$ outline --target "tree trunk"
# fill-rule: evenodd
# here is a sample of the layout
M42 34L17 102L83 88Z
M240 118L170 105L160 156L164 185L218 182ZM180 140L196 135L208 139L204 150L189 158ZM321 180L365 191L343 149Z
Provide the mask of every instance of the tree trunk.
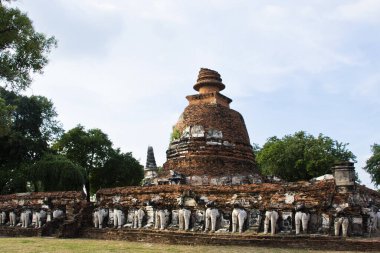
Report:
M85 184L86 194L87 194L86 198L87 202L90 202L90 185L89 180L86 180Z

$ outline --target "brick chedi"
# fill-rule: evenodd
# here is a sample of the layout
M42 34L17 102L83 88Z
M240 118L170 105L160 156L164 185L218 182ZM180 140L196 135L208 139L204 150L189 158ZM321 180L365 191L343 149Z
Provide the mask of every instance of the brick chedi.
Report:
M145 185L149 185L153 183L154 178L156 178L158 169L156 163L154 154L153 147L149 146L147 152L147 158L146 165L144 169L144 180L143 184Z
M187 96L189 103L173 128L172 140L167 151L167 160L164 166L164 172L174 171L176 173L182 174L186 179L186 184L201 185L219 184L217 185L242 184L262 181L255 164L255 160L244 120L240 113L230 108L231 99L225 96L220 93L225 87L218 72L208 69L202 68L199 73L197 81L193 88L200 93L199 94Z

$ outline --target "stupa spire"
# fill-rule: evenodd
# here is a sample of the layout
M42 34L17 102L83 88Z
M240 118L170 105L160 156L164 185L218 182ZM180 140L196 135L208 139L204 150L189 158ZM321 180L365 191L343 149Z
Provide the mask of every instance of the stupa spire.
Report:
M157 168L157 167L154 154L153 148L152 146L148 146L147 154L146 167L148 169L152 169Z
M200 93L201 94L209 93L214 92L219 92L225 88L225 86L222 82L222 80L220 74L216 71L209 69L205 68L201 68L199 72L196 84L194 85L194 89Z

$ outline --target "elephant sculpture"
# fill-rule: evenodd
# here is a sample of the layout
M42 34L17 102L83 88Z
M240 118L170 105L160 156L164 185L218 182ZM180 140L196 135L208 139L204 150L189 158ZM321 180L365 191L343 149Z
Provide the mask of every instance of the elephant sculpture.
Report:
M368 227L369 233L375 232L377 231L377 227L378 221L377 213L373 211L372 211L368 213L369 217Z
M143 209L141 208L137 210L136 210L134 214L133 228L142 228L143 220L145 216L145 213Z
M268 233L269 225L270 223L271 227L271 233L273 236L276 232L276 228L277 222L279 216L277 211L266 211L265 215L264 226L264 233L266 234Z
M302 225L302 229L304 233L307 233L308 227L308 223L310 219L310 214L303 211L297 211L295 215L295 221L296 235L300 234L301 229L301 225Z
M179 219L179 230L183 230L188 231L190 226L190 223L191 211L187 209L183 208L181 209L180 209L178 213Z
M119 208L115 208L113 212L113 216L114 228L120 228L124 225L125 219L125 217L123 211Z
M340 228L342 228L342 236L345 237L347 236L347 232L349 223L349 221L347 217L337 217L334 222L334 228L335 236L339 236L340 232Z
M52 214L53 219L56 219L61 217L64 216L64 211L59 209L55 209Z
M155 229L159 229L164 230L166 227L168 222L169 212L166 210L157 210L155 216Z
M16 213L13 209L9 214L10 226L14 226L12 227L16 226L17 222L17 218Z
M206 209L205 218L205 232L207 232L210 228L210 222L211 224L211 232L215 232L216 228L216 224L217 220L220 216L220 212L216 208L212 207L210 207Z
M99 208L98 210L97 208L93 214L93 218L94 226L96 228L103 228L103 226L105 219L108 215L108 210L103 208Z
M237 230L237 226L239 231L241 233L243 232L244 224L244 223L247 218L247 213L244 209L237 207L236 206L233 210L232 215L232 231L234 234Z
M3 225L5 224L6 220L6 212L4 211L3 210L0 214L0 224Z
M377 208L373 208L369 207L371 208L363 208L362 211L363 213L368 215L367 230L369 234L370 234L377 231L378 221L378 217Z
M46 211L42 210L40 210L35 212L35 226L36 228L40 228L45 220L46 220L47 216L47 215Z
M28 209L26 209L22 211L21 216L20 214L21 227L26 228L31 224L31 218L32 212Z

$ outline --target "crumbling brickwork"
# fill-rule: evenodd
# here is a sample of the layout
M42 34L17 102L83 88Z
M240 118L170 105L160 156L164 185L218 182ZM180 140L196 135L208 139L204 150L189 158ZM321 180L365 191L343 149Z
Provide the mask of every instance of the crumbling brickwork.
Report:
M228 210L232 208L234 203L239 202L243 207L259 209L263 211L268 209L285 210L294 210L297 204L304 204L306 208L323 211L327 211L335 205L342 205L347 204L353 207L357 206L364 207L371 201L380 206L380 193L359 185L356 193L340 193L336 190L336 186L334 180L327 180L314 182L303 181L292 183L270 183L254 184L234 186L202 186L180 185L166 185L139 187L126 187L102 189L97 192L98 206L111 206L115 203L115 196L117 196L117 203L125 207L138 206L143 206L147 202L153 202L158 206L165 206L169 208L178 208L178 202L181 197L195 200L195 207L204 208L205 200L217 203L218 207L224 209Z
M0 235L5 236L58 236L64 232L63 236L69 237L67 235L75 231L71 229L69 233L65 232L68 224L75 223L73 227L78 227L79 223L77 218L82 209L87 205L84 192L67 191L65 192L44 192L20 193L8 195L0 195Z
M5 209L15 209L19 208L23 206L30 207L40 207L43 205L50 205L51 208L61 206L71 205L73 206L83 201L85 196L83 192L71 191L64 192L37 192L19 193L7 195L0 195L0 210Z

